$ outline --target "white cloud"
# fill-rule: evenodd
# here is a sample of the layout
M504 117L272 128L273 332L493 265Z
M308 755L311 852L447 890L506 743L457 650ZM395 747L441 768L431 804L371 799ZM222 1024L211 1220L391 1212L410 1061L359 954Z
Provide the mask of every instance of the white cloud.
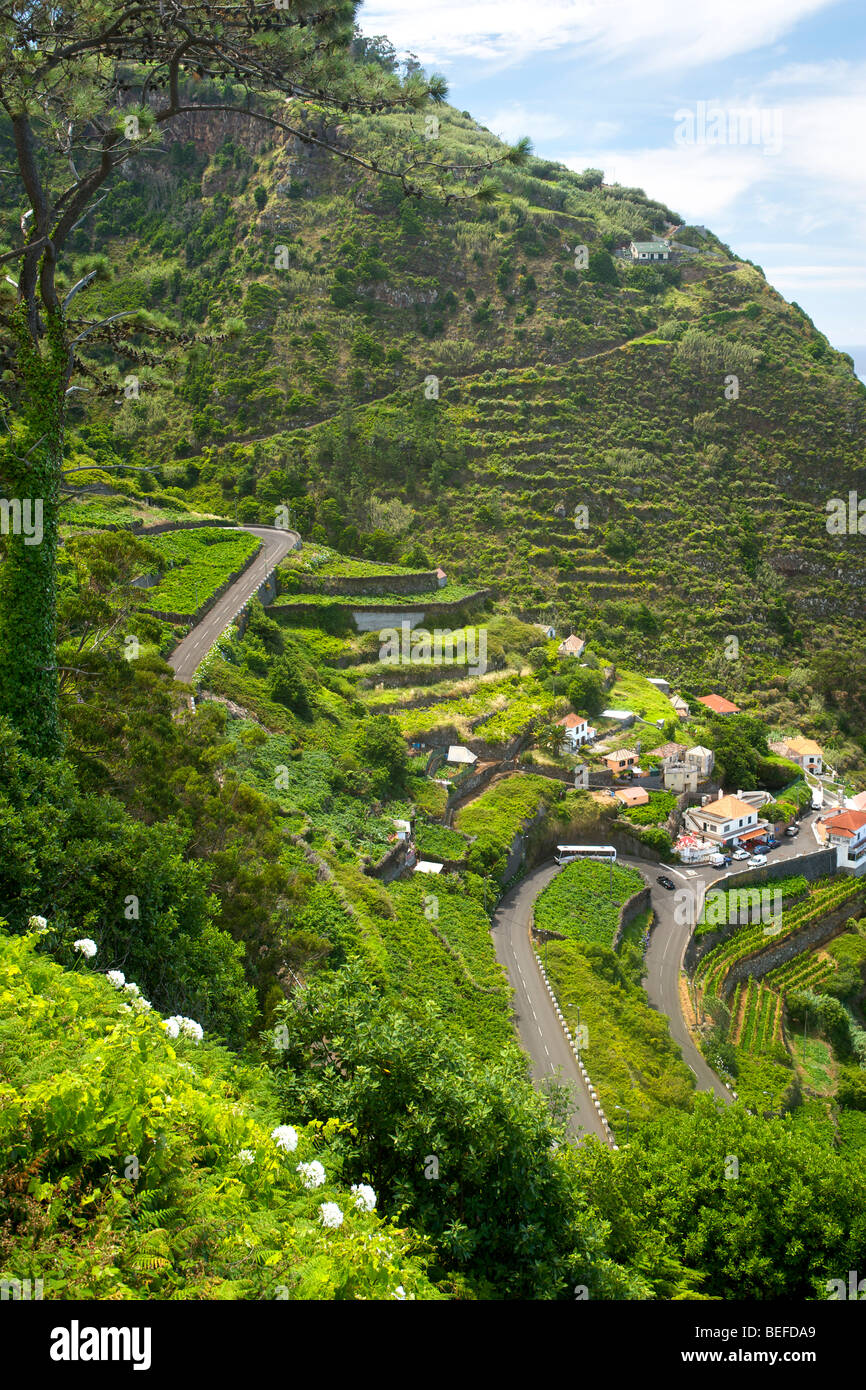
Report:
M866 290L866 267L853 268L849 265L811 265L807 264L775 265L764 263L762 267L769 281L777 288L786 294L807 290Z
M550 110L535 110L520 102L512 102L487 115L483 111L478 115L479 122L494 133L510 143L527 134L535 146L540 142L557 140L568 135L574 125L563 116ZM598 119L580 127L582 138L593 143L604 144L623 130L621 121Z
M529 134L534 143L539 140L554 140L566 135L569 128L568 122L561 116L549 111L532 111L522 103L514 102L497 110L491 114L479 113L478 119L482 125L501 138L512 143L522 136Z
M570 46L583 47L603 58L629 58L644 70L678 70L714 62L775 43L801 20L835 4L837 0L726 0L726 4L710 6L695 0L538 0L529 8L524 0L395 0L371 0L360 13L361 26L366 34L386 33L399 49L411 49L426 63L440 64L464 57L491 64L517 63L531 56Z
M562 161L577 171L592 166L604 168L606 182L617 182L625 186L643 188L649 196L665 203L690 222L710 224L726 211L763 176L765 162L756 150L744 147L716 148L698 145L686 148L588 150L586 154L577 153L564 156Z

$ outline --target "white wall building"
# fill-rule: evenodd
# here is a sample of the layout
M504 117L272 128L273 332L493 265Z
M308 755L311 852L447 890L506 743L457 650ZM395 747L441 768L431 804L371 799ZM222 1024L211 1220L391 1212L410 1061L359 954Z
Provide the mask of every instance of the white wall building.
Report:
M746 841L762 837L767 828L767 822L760 820L757 809L736 796L728 795L701 807L692 808L686 812L685 818L691 828L706 839L719 844L729 844L736 840Z
M824 822L829 844L837 849L837 868L842 869L849 869L858 874L866 870L866 812L847 810L830 817Z
M566 745L573 751L595 738L596 730L590 726L585 718L574 713L570 713L556 722L562 728Z
M699 744L686 750L684 760L695 765L702 779L710 776L714 766L714 751Z

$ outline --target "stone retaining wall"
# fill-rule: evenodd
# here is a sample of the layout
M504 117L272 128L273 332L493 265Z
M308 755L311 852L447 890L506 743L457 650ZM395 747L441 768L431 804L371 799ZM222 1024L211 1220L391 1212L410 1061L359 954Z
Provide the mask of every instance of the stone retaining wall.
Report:
M297 590L283 590L291 592L332 594L338 597L343 594L352 594L362 596L374 596L384 593L410 595L435 591L439 585L435 570L407 575L384 574L368 576L354 576L350 577L328 576L317 577L315 573L299 576L299 586Z
M149 536L177 530L196 529L210 527L224 527L236 529L243 529L242 524L232 519L222 518L204 518L206 519L171 521L161 522L148 525L141 525L131 524L136 534Z
M625 927L637 917L651 907L651 891L649 886L644 886L623 904L620 912L618 924L612 942L612 949L616 950L620 944Z
M474 592L462 599L432 602L416 608L407 607L357 608L350 603L335 599L333 603L318 605L303 603L285 605L273 604L268 607L268 614L280 623L288 624L300 618L309 618L319 616L325 611L335 611L353 619L358 631L380 631L387 628L399 628L403 621L408 621L411 627L440 619L456 617L464 608L481 603L493 593L489 588Z
M376 878L386 883L398 878L404 869L409 844L405 841L399 841L388 850L378 862L374 863L367 857L363 860L362 869L365 875Z

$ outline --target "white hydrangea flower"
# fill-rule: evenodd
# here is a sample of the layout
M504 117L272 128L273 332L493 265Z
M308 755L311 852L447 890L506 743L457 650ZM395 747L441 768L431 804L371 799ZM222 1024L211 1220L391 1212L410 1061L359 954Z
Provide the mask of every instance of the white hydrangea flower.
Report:
M308 1190L312 1190L324 1184L326 1177L323 1165L317 1160L298 1164L296 1170L301 1174L303 1183Z
M138 996L133 999L132 1009L135 1013L140 1014L148 1012L152 1010L152 1004L142 996Z
M405 1300L407 1297L404 1287L400 1284L392 1293L392 1298L400 1300Z
M293 1151L297 1148L298 1138L297 1132L294 1127L286 1125L275 1127L271 1133L271 1137L275 1142L277 1147L284 1152L289 1152Z
M133 982L126 982L123 987L126 992L132 996L138 996L140 993L139 987Z
M251 1165L255 1162L255 1154L249 1149L245 1148L238 1151L237 1157L242 1164Z
M201 1025L195 1021L183 1016L180 1020L180 1030L184 1037L197 1043L202 1041L204 1034Z
M32 915L28 921L28 926L30 930L39 932L41 934L47 932L48 928L47 920L44 916L38 915Z
M374 1190L371 1186L363 1184L353 1184L351 1187L355 1206L365 1212L373 1212L376 1207L376 1195Z
M341 1226L343 1222L343 1214L339 1206L333 1202L327 1202L320 1205L321 1223L324 1227L335 1229Z
M116 989L121 989L125 983L125 976L123 972L118 970L111 970L106 973L106 977L109 983Z
M88 959L93 958L97 953L97 945L91 938L82 938L74 941L73 945L74 949Z
M170 1039L175 1039L179 1036L180 1029L178 1021L176 1017L169 1017L163 1020L163 1027Z

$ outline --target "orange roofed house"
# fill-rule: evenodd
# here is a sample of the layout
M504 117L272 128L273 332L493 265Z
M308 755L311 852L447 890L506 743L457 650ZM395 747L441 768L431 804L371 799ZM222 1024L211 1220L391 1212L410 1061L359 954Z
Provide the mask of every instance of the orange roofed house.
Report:
M634 749L622 748L605 755L604 761L607 767L614 773L620 772L637 764L639 755Z
M574 713L570 713L556 721L559 727L563 729L564 737L567 744L572 750L577 748L595 737L595 729L590 727L586 718Z
M726 795L715 801L686 811L684 818L688 829L709 841L722 845L738 840L746 847L754 840L763 839L767 832L769 822L759 819L757 809L735 795Z
M771 751L798 763L806 771L818 775L822 774L823 764L823 751L819 744L813 740L801 737L796 737L791 739L783 740L770 744Z
M827 818L824 822L829 844L835 847L837 852L837 867L850 869L859 874L866 870L866 812L846 810Z
M735 714L741 712L737 706L720 695L714 693L703 697L698 697L698 702L717 715L726 715Z
M614 794L617 800L625 807L631 807L649 804L649 795L645 788L638 787L618 789Z

